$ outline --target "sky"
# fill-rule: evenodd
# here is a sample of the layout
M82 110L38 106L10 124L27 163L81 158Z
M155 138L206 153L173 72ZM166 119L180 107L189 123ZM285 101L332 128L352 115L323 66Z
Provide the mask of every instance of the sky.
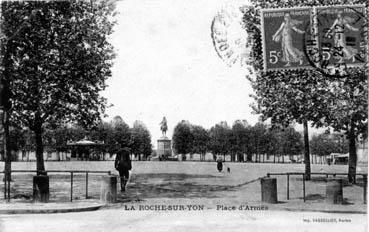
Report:
M225 0L218 1L210 0L123 0L118 3L117 8L119 13L116 18L118 22L111 40L117 54L112 71L113 75L107 80L108 87L103 94L113 106L107 109L108 121L117 115L121 116L125 122L132 126L135 120L140 120L146 125L151 134L154 147L156 147L156 140L161 137L160 124L164 115L167 119L168 123L167 137L171 138L175 125L182 120L187 120L193 124L200 125L208 129L221 121L227 121L230 126L236 119L245 119L252 125L257 122L258 116L251 113L250 105L254 100L248 95L253 92L249 82L245 77L245 68L238 65L231 67L221 60L214 49L211 34L211 24L214 17L225 4Z

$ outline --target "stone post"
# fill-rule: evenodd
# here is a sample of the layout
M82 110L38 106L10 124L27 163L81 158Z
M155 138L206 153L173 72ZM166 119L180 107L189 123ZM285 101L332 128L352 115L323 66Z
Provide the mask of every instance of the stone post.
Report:
M261 179L261 201L267 203L272 203L274 204L278 202L277 197L277 179L275 178L271 178L267 177Z
M107 175L101 177L100 200L103 202L108 203L115 203L117 200L117 176L113 175Z
M49 202L49 176L45 175L39 175L37 176L33 176L33 198L34 202Z
M331 179L327 179L326 186L326 203L331 204L342 204L343 202L343 184L342 179L334 178L329 178Z

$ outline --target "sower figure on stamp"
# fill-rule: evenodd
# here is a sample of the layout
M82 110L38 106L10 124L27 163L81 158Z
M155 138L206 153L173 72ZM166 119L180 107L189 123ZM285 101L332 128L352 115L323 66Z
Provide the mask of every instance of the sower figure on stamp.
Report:
M347 45L345 35L345 29L348 29L355 32L359 31L359 29L349 24L355 24L355 19L347 16L344 17L342 11L338 11L337 18L334 22L333 24L325 35L325 37L330 38L330 33L333 33L334 37L334 46L338 51L338 53L342 53L341 58L339 58L339 62L345 62L342 60L346 59L348 60L353 59L358 52L354 47L350 46Z
M123 192L125 191L125 187L128 181L129 177L129 172L132 168L132 166L130 158L130 150L127 148L121 148L117 153L115 161L115 167L117 171L118 171L120 176L121 190Z
M290 66L291 61L293 63L298 62L301 66L303 63L303 52L296 48L293 44L293 37L292 35L293 31L294 31L301 34L305 33L304 31L297 28L297 25L302 24L302 21L300 21L292 19L290 14L286 13L284 16L284 20L279 28L276 32L272 37L273 41L282 43L281 44L282 56L282 61L286 62L286 67Z

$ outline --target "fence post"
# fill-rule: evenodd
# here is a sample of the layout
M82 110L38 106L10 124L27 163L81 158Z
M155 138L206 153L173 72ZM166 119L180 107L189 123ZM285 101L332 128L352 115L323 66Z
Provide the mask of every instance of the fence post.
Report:
M70 199L71 203L73 200L73 172L71 172L71 186Z
M113 175L109 175L105 176L101 176L101 181L100 196L100 200L106 203L115 203L117 199L117 177Z
M86 199L88 199L88 171L86 171Z
M343 180L338 178L331 178L326 180L326 197L325 202L329 204L343 204Z
M287 172L287 200L289 200L289 175Z
M364 195L363 196L364 204L368 203L367 202L367 175L365 175L367 174L363 175L363 183L364 181L363 186L364 190L363 193Z
M271 203L278 203L277 192L277 179L275 178L270 178L266 177L268 178L262 178L260 179L261 187L261 200L262 202Z
M303 174L303 201L305 202L306 201L305 196L305 174Z

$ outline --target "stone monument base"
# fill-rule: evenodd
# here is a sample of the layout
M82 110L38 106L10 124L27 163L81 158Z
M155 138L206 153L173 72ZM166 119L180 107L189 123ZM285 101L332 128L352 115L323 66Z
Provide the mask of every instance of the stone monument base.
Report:
M159 157L160 158L165 159L167 157L172 156L171 141L168 137L164 136L161 137L161 138L157 140L157 154Z

